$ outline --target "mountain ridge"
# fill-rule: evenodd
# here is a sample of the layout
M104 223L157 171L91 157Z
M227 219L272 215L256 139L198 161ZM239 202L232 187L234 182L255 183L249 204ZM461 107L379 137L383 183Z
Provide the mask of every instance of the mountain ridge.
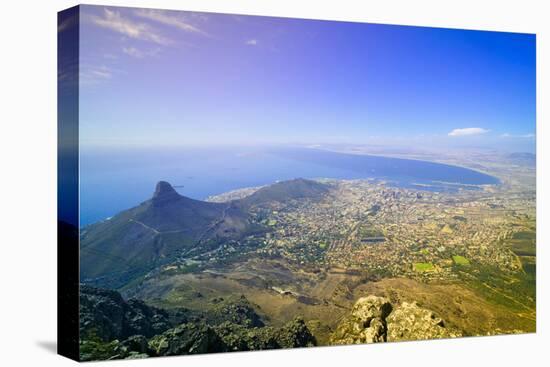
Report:
M265 227L255 222L248 210L253 206L263 205L273 201L283 202L291 199L318 198L329 190L327 186L304 178L281 182L265 187L248 197L224 203L216 203L197 200L181 195L166 181L159 181L151 198L132 208L122 211L109 219L86 227L81 231L81 281L102 287L119 288L159 266L168 262L185 251L207 252L217 248L220 244L229 240L234 240L265 231Z
M293 180L280 181L271 185L265 186L259 189L250 195L241 199L236 200L245 206L260 205L272 201L283 202L294 199L299 199L310 198L314 199L319 198L326 194L329 190L329 186L315 181L302 178L291 179Z

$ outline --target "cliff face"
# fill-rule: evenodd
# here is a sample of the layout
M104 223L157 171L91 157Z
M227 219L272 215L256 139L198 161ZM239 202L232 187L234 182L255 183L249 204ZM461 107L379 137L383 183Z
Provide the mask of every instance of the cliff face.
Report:
M431 311L420 307L414 303L403 303L399 305L392 305L387 298L373 296L369 296L358 299L350 314L341 322L331 338L331 344L361 344L368 343L447 338L463 336L458 330L446 326L443 320L438 317Z

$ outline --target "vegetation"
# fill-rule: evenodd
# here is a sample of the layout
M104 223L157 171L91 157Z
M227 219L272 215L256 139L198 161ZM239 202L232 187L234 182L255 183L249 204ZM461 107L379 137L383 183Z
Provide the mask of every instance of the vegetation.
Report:
M465 266L470 265L470 261L466 258L460 255L453 255L452 257L453 261L456 265L460 265Z
M504 273L496 267L492 266L475 264L469 267L460 267L463 269L459 273L466 284L483 294L485 299L496 305L505 307L516 312L527 313L532 313L534 318L536 303L536 288L535 277L529 273L519 272L510 274Z
M85 361L104 360L109 359L118 354L119 342L118 340L114 340L109 342L102 341L99 337L95 336L91 336L86 339L80 341L80 350L81 360Z
M413 267L415 271L420 272L425 272L434 271L435 269L434 265L431 263L413 263Z

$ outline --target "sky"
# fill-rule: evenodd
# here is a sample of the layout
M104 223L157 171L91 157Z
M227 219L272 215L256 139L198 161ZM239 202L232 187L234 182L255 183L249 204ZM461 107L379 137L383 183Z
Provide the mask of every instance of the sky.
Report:
M81 5L80 24L80 145L85 146L192 146L264 144L353 144L402 146L482 147L534 152L536 111L535 35L281 18Z

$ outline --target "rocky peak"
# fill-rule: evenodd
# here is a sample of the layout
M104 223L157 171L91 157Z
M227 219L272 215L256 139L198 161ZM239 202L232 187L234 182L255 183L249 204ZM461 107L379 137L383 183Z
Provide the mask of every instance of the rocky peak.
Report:
M169 199L179 198L180 196L175 190L170 183L169 183L165 181L159 181L156 186L153 198L154 201L158 201L171 200Z

